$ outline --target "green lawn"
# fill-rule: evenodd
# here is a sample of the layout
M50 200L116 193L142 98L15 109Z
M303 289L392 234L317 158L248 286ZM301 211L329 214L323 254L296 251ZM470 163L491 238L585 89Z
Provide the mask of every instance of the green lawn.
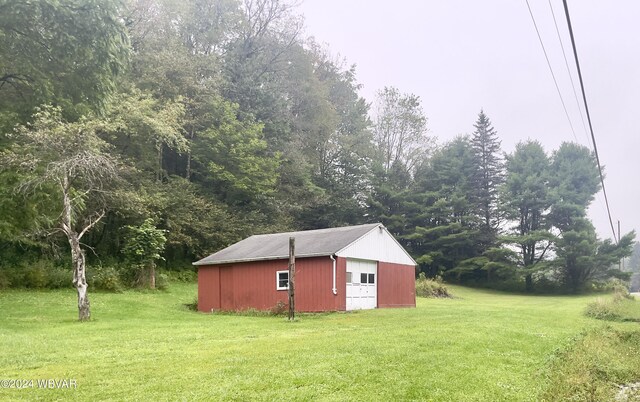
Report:
M0 294L0 379L34 379L34 387L27 389L0 389L0 399L153 400L421 400L465 401L538 400L546 386L544 371L553 352L585 328L604 326L603 322L585 317L582 313L586 304L595 297L572 297L525 296L451 287L457 299L418 299L417 309L388 309L343 313L304 315L296 322L290 323L284 317L218 315L194 313L183 305L194 300L197 287L192 284L171 285L170 291L154 293L127 292L120 294L91 293L92 322L77 323L74 291L5 291ZM77 389L38 389L35 379L75 379ZM613 323L619 327L638 323Z

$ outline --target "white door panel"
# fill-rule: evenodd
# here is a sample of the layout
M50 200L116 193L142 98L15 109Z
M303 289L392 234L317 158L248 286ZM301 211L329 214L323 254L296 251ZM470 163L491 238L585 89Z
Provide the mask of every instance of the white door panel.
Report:
M377 261L347 259L346 310L369 309L377 308Z

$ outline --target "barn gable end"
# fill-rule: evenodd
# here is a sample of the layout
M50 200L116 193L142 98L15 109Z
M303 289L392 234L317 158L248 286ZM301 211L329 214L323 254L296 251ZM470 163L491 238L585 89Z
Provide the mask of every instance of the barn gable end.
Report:
M358 239L337 252L336 255L340 257L380 261L390 263L415 266L416 262L412 258L387 230L384 226L381 225L371 230Z

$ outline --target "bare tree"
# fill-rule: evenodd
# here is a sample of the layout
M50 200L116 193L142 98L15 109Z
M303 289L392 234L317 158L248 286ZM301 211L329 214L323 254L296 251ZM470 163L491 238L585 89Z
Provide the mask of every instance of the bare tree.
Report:
M27 178L18 185L17 190L23 193L38 191L53 192L59 203L51 206L60 211L59 216L55 221L52 233L61 232L65 235L70 247L73 269L73 284L77 290L78 300L79 321L90 320L90 307L87 291L85 252L80 239L104 217L107 206L107 187L118 175L118 165L116 160L107 153L108 145L95 134L100 126L98 120L82 119L77 122L65 122L61 116L60 109L52 107L44 107L35 113L33 123L17 127L13 136L15 141L9 149L3 153L2 167L17 167L26 174Z

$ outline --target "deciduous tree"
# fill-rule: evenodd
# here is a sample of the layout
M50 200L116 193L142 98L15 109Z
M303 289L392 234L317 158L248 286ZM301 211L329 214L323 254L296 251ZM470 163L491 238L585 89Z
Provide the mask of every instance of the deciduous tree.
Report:
M123 6L120 0L36 0L32 1L1 1L0 7L0 130L20 121L24 122L30 117L35 107L45 103L61 106L67 117L76 118L89 110L101 110L107 95L114 91L116 83L115 79L126 68L128 59L128 36L120 17Z
M73 268L73 283L77 290L79 320L84 321L90 319L90 305L87 293L85 251L81 242L83 236L103 218L109 206L106 194L109 185L118 175L118 161L109 152L109 146L96 133L102 125L99 120L83 118L76 122L68 122L63 119L59 108L43 107L33 117L33 123L20 126L15 130L15 141L4 155L4 167L10 166L28 173L27 179L19 184L19 189L23 191L38 191L45 188L47 192L55 192L50 207L59 211L59 216L54 222L58 231L63 233L69 243Z
M165 248L166 241L165 230L157 228L152 218L147 218L141 225L137 226L126 225L128 232L122 251L129 262L134 264L139 268L141 273L145 272L148 285L150 289L155 289L156 285L156 276L155 272L156 264L156 260L163 260L162 254Z
M400 163L404 165L408 172L412 173L419 162L427 156L429 150L433 148L432 139L427 136L427 119L424 114L419 97L412 94L403 94L395 87L385 87L377 93L374 109L374 125L373 129L374 139L378 152L378 157L386 171L390 171L391 167Z

